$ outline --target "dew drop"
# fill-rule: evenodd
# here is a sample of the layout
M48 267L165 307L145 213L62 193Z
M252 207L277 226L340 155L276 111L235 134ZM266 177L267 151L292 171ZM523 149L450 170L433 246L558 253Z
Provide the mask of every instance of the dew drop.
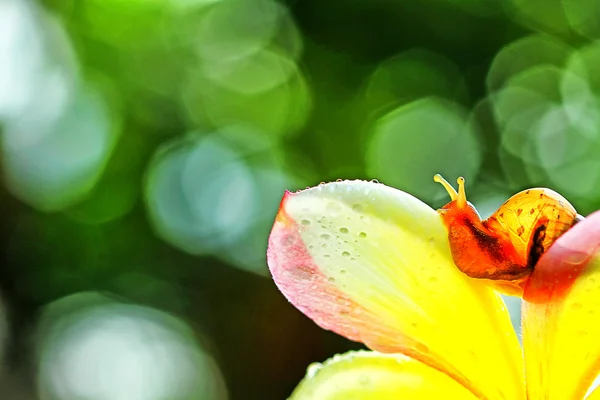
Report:
M348 228L343 227L339 229L339 232L343 234L347 234L349 232Z
M435 239L432 237L428 239L429 246L430 245L435 245Z
M379 184L380 182L376 179L372 179L371 182L374 183Z
M430 276L432 277L429 277L428 281L432 283L434 283L438 281L438 278L434 276Z
M335 282L335 278L334 277L330 277L327 279L329 283L330 281L331 283Z
M328 234L324 233L325 234L321 234L320 237L325 240L328 240L332 237Z
M358 213L362 212L363 210L363 206L359 204L353 204L352 206L352 210Z
M341 269L340 272L340 274L346 274L347 271L345 269Z
M576 266L577 265L584 263L588 258L589 257L587 253L583 252L572 252L567 255L563 261L564 262L571 264Z
M350 253L346 251L344 251L343 253L342 251L342 256L345 257L349 257L350 255Z
M330 255L329 254L325 254L324 257L325 258L330 258Z
M365 232L360 232L359 235L360 238L365 238L367 237L367 233Z
M322 364L318 363L311 363L307 369L307 379L313 378L319 371L322 367Z
M323 243L321 247L323 248L327 248L327 244Z
M302 225L307 226L311 224L311 222L307 219L303 219L301 222Z

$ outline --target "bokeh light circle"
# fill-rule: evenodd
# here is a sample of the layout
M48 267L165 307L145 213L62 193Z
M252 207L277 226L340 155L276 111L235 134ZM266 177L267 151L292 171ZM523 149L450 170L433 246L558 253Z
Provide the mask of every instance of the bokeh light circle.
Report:
M167 242L178 248L195 255L213 254L228 261L241 268L260 273L266 273L265 249L266 245L260 234L267 235L277 210L277 205L285 189L297 186L297 179L286 171L279 156L278 150L264 133L244 126L233 126L205 134L194 132L165 144L158 150L149 167L146 179L145 192L148 212L155 232Z
M250 58L232 61L237 65L228 65L229 71L211 72L207 76L204 69L190 70L187 83L182 91L182 101L193 125L219 127L235 124L247 124L278 137L293 136L304 126L312 107L312 98L309 86L301 70L289 60L273 54L268 56L262 51ZM243 85L232 86L228 83L224 84L230 73L232 78L245 81ZM258 76L251 75L244 68L252 63ZM266 63L260 64L260 57ZM215 68L219 68L218 63Z
M436 173L440 173L452 180L459 176L464 176L467 180L472 182L477 174L481 163L481 148L478 137L477 126L468 122L467 112L451 102L438 98L425 98L400 107L380 119L373 128L372 138L367 149L367 167L369 175L376 177L386 183L406 191L425 201L441 200L446 194L431 180Z
M223 60L234 58L244 57L265 47L275 35L282 18L286 16L287 12L283 6L271 0L229 0L219 2L213 5L201 20L196 39L198 53L202 58L210 60Z
M369 109L377 111L390 111L399 106L425 97L434 96L462 101L467 101L467 92L465 83L458 68L447 58L426 49L411 49L387 59L379 64L368 80L365 91L365 100Z
M566 63L573 51L571 47L549 35L541 34L534 34L519 39L501 48L494 58L486 79L487 87L490 92L496 91L503 87L512 76L536 66L548 65L562 68Z
M15 125L26 124L35 127L8 138L3 138L5 144L13 148L34 143L43 137L45 125L54 123L60 116L71 100L74 89L78 81L78 68L73 49L67 34L58 20L47 15L30 0L5 0L0 3L0 92L4 94L0 99L0 123Z
M589 201L600 197L596 192L600 179L600 163L596 155L600 150L600 110L594 74L589 74L596 66L600 57L599 46L592 45L576 50L553 38L543 35L534 35L507 45L497 56L492 65L487 79L493 111L501 137L500 160L505 173L515 188L535 185L550 186L571 198Z
M227 394L221 374L213 358L201 348L194 336L194 332L182 321L166 313L146 307L117 301L98 293L83 292L60 299L47 306L42 313L38 334L38 350L39 364L38 385L41 399L70 400L81 399L96 400L139 400L188 399L227 400Z
M82 87L61 115L54 122L42 126L34 114L28 116L28 120L18 124L8 124L3 137L3 151L6 185L12 193L23 201L43 211L54 211L63 209L84 199L100 178L120 134L120 118L109 108L100 92L90 87ZM21 135L35 129L43 131L38 140L27 145L12 146L13 142Z

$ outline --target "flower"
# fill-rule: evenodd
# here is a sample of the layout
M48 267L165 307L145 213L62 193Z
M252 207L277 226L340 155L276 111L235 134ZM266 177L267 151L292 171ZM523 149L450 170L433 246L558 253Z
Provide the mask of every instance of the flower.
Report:
M292 304L322 327L364 344L373 351L353 352L333 358L321 366L313 366L292 395L292 399L423 399L440 398L463 399L583 399L600 368L600 212L594 213L561 236L540 259L525 288L522 317L522 348L518 340L501 297L484 280L469 278L458 270L452 261L446 230L437 212L411 195L375 182L340 181L285 195L269 239L268 262L275 283ZM594 391L589 398L600 398L600 391Z

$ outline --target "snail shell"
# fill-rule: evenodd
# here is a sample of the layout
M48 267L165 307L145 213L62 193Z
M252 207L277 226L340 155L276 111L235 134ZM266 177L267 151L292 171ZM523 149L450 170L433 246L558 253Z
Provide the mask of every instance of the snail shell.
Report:
M545 188L535 188L522 191L514 195L503 204L487 220L483 221L483 225L493 232L504 232L514 247L516 251L526 262L527 266L534 267L541 256L560 236L574 225L580 218L575 209L565 198L555 191Z
M565 232L582 218L565 198L556 192L545 188L537 188L525 190L514 195L487 219L482 221L476 209L466 199L464 178L458 178L459 191L457 191L439 175L433 179L445 187L452 200L438 211L448 231L448 238L453 260L458 269L470 277L495 281L496 289L510 295L521 295L525 283L543 253Z

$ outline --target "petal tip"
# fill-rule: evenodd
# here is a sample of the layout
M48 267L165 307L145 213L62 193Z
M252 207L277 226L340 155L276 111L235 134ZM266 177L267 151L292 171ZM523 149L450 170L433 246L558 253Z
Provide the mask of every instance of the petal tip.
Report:
M526 285L523 299L531 303L543 303L564 298L574 283L585 271L591 260L599 256L598 251L600 247L600 211L596 211L576 224L556 241L540 259Z

